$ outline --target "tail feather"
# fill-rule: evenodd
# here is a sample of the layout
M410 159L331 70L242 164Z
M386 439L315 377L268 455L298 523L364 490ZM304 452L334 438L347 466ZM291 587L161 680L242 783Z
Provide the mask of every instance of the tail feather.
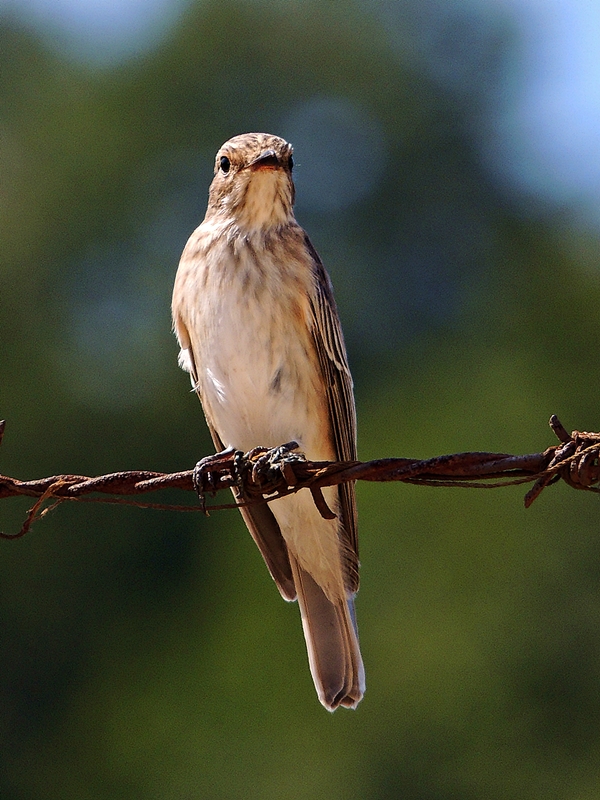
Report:
M302 568L290 553L290 561L299 603L311 672L320 701L328 710L333 711L340 705L354 709L362 698L365 690L364 669L355 626L353 598L341 599L335 603L328 599L324 592L307 571Z

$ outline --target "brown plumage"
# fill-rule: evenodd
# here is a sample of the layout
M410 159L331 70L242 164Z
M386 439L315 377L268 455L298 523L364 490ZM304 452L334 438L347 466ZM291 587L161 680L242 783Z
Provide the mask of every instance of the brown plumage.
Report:
M343 338L329 278L306 233L298 225L293 214L292 147L281 138L256 132L235 137L218 150L205 220L189 239L181 259L173 293L173 324L181 347L180 364L188 370L201 402L217 451L232 446L245 452L257 446L273 447L295 439L310 460L352 460L356 458L356 425L352 385ZM353 598L358 588L358 550L354 485L346 484L324 490L326 501L338 518L323 520L306 490L262 506L239 509L284 599L299 601L311 671L321 703L331 711L340 706L355 707L364 694L364 673L355 624Z

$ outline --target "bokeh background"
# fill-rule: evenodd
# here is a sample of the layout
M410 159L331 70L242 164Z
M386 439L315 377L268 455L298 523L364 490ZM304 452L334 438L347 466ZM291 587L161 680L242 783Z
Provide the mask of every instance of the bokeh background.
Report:
M211 449L198 403L176 363L177 348L170 330L170 292L180 252L204 212L215 150L230 136L253 129L278 133L295 144L297 212L332 275L355 377L362 458L432 455L465 450L536 452L554 442L546 420L556 412L568 428L597 430L600 326L600 5L579 0L312 0L0 0L0 414L9 424L0 456L1 472L25 479L67 471L92 475L122 469L184 470ZM363 570L358 612L369 690L357 711L327 714L318 703L310 680L297 608L283 603L237 513L198 515L80 504L60 507L20 541L0 542L0 794L3 800L191 800L195 798L373 800L589 800L600 796L600 535L598 498L555 486L525 513L521 487L486 492L365 483L358 487ZM30 502L4 501L0 529L15 532Z

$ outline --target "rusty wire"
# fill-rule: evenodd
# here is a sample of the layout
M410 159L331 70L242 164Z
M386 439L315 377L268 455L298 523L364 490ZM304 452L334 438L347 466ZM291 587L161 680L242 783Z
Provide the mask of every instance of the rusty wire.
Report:
M95 477L65 474L26 481L0 475L0 499L18 496L36 497L37 501L29 511L21 530L15 534L0 533L0 538L13 539L25 535L36 521L65 500L126 504L140 507L184 511L217 511L245 504L264 503L306 488L310 490L322 516L331 515L321 492L322 488L350 481L395 481L421 485L472 488L493 488L535 482L525 496L525 506L529 507L545 487L561 479L573 488L597 492L600 475L600 433L573 431L570 435L554 414L549 424L560 441L542 452L518 456L502 453L470 452L445 455L423 460L404 458L387 458L364 462L312 462L288 446L283 446L284 454L259 448L247 454L230 451L203 459L202 468L167 474L140 470L123 471ZM155 491L173 488L188 491L200 492L201 498L197 505L187 506L147 502L127 498ZM204 506L204 495L235 486L244 498L235 503ZM0 444L6 424L0 420Z

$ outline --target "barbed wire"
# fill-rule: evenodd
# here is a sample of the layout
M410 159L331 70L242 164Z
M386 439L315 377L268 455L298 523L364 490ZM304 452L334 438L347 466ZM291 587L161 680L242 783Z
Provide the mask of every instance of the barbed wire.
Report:
M480 452L455 453L423 460L407 458L387 458L368 461L318 462L306 460L294 441L273 449L257 448L245 454L232 449L204 459L193 469L168 474L143 470L120 471L95 477L66 474L25 481L0 475L0 499L19 496L36 497L37 501L29 511L20 531L15 534L0 533L0 538L15 539L24 536L35 522L64 501L79 501L123 504L164 510L209 512L270 501L304 489L309 489L321 514L326 517L332 517L321 490L325 487L351 481L402 482L420 485L471 488L498 488L514 484L535 483L523 500L528 508L545 487L561 479L573 488L597 492L600 475L600 433L574 431L569 434L554 414L549 423L560 442L541 452L527 455ZM157 503L128 498L164 489L177 489L196 492L200 503L191 506ZM237 502L206 506L205 496L229 488L235 489ZM5 429L5 422L0 420L0 445Z

